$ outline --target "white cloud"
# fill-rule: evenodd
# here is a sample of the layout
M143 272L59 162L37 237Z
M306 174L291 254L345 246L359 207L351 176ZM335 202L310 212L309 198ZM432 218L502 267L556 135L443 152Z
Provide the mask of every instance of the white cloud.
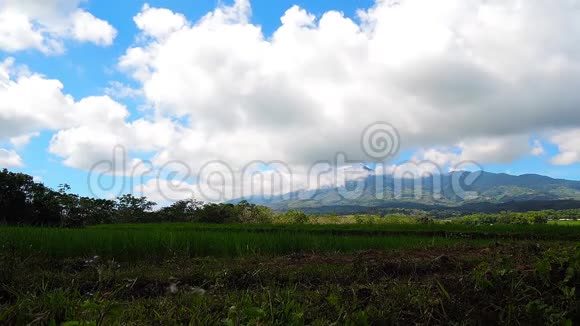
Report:
M377 1L372 8L360 11L359 21L332 10L317 17L296 5L287 10L274 34L265 36L260 26L252 24L249 0L238 0L231 6L221 6L196 21L188 21L184 15L145 4L133 19L140 32L135 45L127 50L117 64L137 83L137 90L115 81L104 93L117 98L142 96L147 108L140 117L131 117L127 108L105 95L76 100L63 92L63 83L13 66L9 59L0 66L0 139L22 140L39 130L58 130L51 141L49 151L62 158L65 165L86 170L102 159L109 159L116 145L123 146L127 154L125 170L144 163L136 157L148 157L157 168L177 159L196 171L211 160L223 160L238 174L245 165L254 160L286 162L305 182L309 166L320 160L332 160L337 152L344 152L350 160L368 160L359 143L365 126L384 120L399 128L401 150L425 149L415 154L414 161L429 161L451 168L457 163L468 160L484 163L509 163L530 153L530 137L550 130L580 127L580 95L575 88L580 82L580 5L569 1L465 0L422 1L406 0L393 7L389 1ZM27 48L56 49L65 36L106 46L112 42L116 32L105 22L79 9L77 1L53 0L42 4L29 0L21 4L10 0L10 9L26 17L8 16L18 28L8 33L0 27L0 44L11 44L15 50ZM561 152L552 162L567 165L580 159L572 133L553 137ZM66 18L60 22L49 15L56 2L67 3ZM531 154L540 154L541 144L534 143ZM41 21L46 31L29 22ZM77 16L84 24L73 24ZM102 25L98 32L90 26Z
M280 163L267 164L267 170L262 163L257 162L251 163L239 170L233 170L219 162L214 162L205 166L198 174L192 175L175 161L174 165L167 169L163 168L149 175L153 178L133 189L134 193L148 197L159 203L166 203L184 199L198 199L210 202L219 202L234 199L254 197L268 200L275 196L297 192L305 199L311 198L315 194L314 190L326 187L333 187L344 188L346 182L368 177L371 173L358 165L352 166L348 165L338 167L327 164L321 164L310 169L306 167L290 167ZM180 173L170 178L164 177L163 172L176 171ZM196 183L191 182L192 176L196 178Z
M85 11L81 10L77 10L72 16L72 35L74 39L78 41L89 42L102 46L107 46L112 44L115 37L116 37L117 33L116 29L111 26L108 22L97 18Z
M557 145L559 149L559 154L552 158L551 162L556 165L568 165L580 162L580 129L574 129L570 130L562 131L557 133L551 137L551 142Z
M48 151L63 158L63 163L68 166L85 170L89 170L104 162L121 162L110 172L116 174L135 174L140 175L149 168L141 159L128 159L135 152L154 152L166 147L176 138L177 128L170 120L162 119L153 121L141 118L128 123L129 112L126 107L106 96L84 98L76 103L70 113L72 122L71 127L61 129L52 137Z
M153 151L163 147L175 136L169 132L174 127L170 121L163 119L152 121L142 118L129 122L129 113L126 107L107 96L95 96L83 98L77 101L71 96L62 92L63 86L60 81L47 78L41 75L29 72L27 68L15 66L14 60L9 58L0 63L0 144L8 141L17 148L24 146L41 131L57 131L50 142L49 151L63 158L65 165L88 170L95 164L104 160L111 160L115 146L125 146L127 157L122 158L129 162L128 157L132 150ZM118 167L131 172L135 163L127 167Z
M104 89L104 93L114 98L122 99L131 98L136 98L143 95L141 90L132 88L120 82L116 81L110 81L108 87Z
M19 136L10 138L10 143L17 148L21 148L27 145L31 140L31 139L40 135L41 134L37 132L33 132L33 133L26 134Z
M187 24L187 19L181 14L177 14L165 8L151 8L147 3L143 7L141 12L133 19L138 28L143 31L146 35L156 38L163 38L163 37L181 29Z
M200 199L203 197L197 191L197 186L189 184L185 182L177 182L170 180L154 178L141 185L137 185L133 190L134 193L140 196L144 196L162 206L166 205L169 203L181 200L190 199Z
M14 151L0 148L0 167L5 168L18 167L22 167L23 163L21 157Z
M145 98L159 116L186 118L178 138L159 151L153 160L158 164L175 158L197 166L212 159L221 159L236 167L255 159L271 160L278 159L293 165L305 165L331 158L338 150L347 153L350 159L366 159L359 146L360 134L366 125L379 121L388 121L400 130L402 149L455 147L459 160L473 160L484 163L508 163L529 153L529 135L553 128L580 125L580 113L575 107L580 98L573 85L580 84L580 45L572 41L580 30L580 12L577 5L567 1L554 3L510 1L448 0L435 3L407 0L394 7L381 0L372 8L360 13L361 24L332 11L317 17L294 5L281 19L282 25L269 37L264 36L259 26L253 25L248 1L236 1L232 7L221 6L196 22L184 22L182 15L163 9L146 6L134 19L144 37L142 45L129 48L118 64L140 84Z
M53 136L49 148L50 152L64 158L64 165L89 170L96 164L105 160L112 161L117 146L121 146L123 150L122 156L116 159L126 160L127 152L135 147L147 146L147 142L143 142L142 145L133 146L132 125L124 121L129 115L127 108L106 96L85 98L75 104L71 112L71 118L75 120L71 127L60 130ZM124 164L117 169L128 169Z
M546 152L541 141L537 139L535 141L534 139L532 150L531 148L530 154L534 156L541 156L546 154Z
M60 81L46 78L41 75L29 72L26 68L14 66L14 59L9 58L0 64L0 140L5 139L22 137L42 130L59 128L68 125L70 121L66 119L74 103L73 97L62 93L63 86Z
M464 169L466 165L476 165L475 169L479 170L489 163L510 163L517 159L526 155L529 151L529 142L527 137L519 135L514 135L505 137L492 137L468 139L448 147L440 147L424 149L417 152L410 161L415 164L421 164L417 167L423 172L430 172L445 173L451 171ZM396 165L390 167L391 170L395 169Z
M2 10L0 13L0 49L10 52L18 51L30 48L43 48L43 36L39 31L35 31L31 22L30 22L25 14L16 11L8 10Z
M459 144L459 148L461 149L460 161L474 161L480 164L491 163L510 163L517 159L529 153L529 141L527 137L518 135L516 136L508 136L489 138L483 138L464 141Z
M3 0L0 4L0 51L15 52L30 49L35 49L47 54L60 53L64 51L64 41L68 39L84 42L89 42L102 46L107 46L112 44L117 32L109 23L101 19L94 17L91 13L79 8L80 0L48 0L44 1L30 0Z

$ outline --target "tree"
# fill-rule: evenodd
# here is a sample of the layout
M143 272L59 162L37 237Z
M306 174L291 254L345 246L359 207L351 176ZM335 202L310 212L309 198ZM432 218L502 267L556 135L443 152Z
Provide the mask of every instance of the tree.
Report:
M32 214L33 214L31 204L33 199L32 196L32 192L34 185L33 178L24 174L11 173L7 169L3 169L0 173L0 222L7 224L17 224L33 220Z
M239 211L239 219L241 223L258 223L260 224L269 223L273 214L272 210L268 207L252 204L245 200L244 200L237 204Z
M118 216L121 221L126 222L132 222L141 220L145 218L148 212L150 212L156 204L156 203L150 201L145 197L135 197L131 194L127 194L117 198L117 203L116 207Z
M32 177L25 174L9 172L6 168L0 172L0 222L8 224L54 225L60 224L61 216L58 194L52 190L39 183L35 183Z
M117 213L116 208L116 202L112 200L96 199L81 197L79 201L79 208L80 214L85 222L87 224L91 225L112 223L114 220Z
M195 217L195 213L204 206L204 203L200 201L193 199L188 200L184 200L178 201L167 207L162 208L159 212L162 220L167 221L173 222L178 221L194 221Z
M303 224L307 223L309 219L307 214L301 211L295 210L290 210L285 213L283 215L294 223L299 224Z

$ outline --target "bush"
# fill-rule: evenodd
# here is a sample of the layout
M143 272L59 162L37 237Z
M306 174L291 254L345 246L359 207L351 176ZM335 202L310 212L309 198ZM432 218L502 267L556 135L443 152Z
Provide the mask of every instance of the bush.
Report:
M304 224L308 222L309 218L307 214L301 211L295 210L289 210L283 214L284 218L285 218L296 224Z
M419 224L426 225L430 225L435 223L434 219L430 217L424 216L422 217L417 218L417 223Z
M478 225L483 224L515 224L519 225L538 224L547 224L553 211L537 211L522 213L507 212L505 211L498 214L474 214L462 217L456 221L462 224Z

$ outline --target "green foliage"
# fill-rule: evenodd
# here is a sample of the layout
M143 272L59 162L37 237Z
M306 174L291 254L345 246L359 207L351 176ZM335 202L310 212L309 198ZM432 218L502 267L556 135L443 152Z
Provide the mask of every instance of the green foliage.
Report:
M301 211L295 210L290 210L282 214L282 218L291 222L291 223L298 224L303 224L308 223L309 219L308 215Z
M574 210L556 211L552 210L538 211L533 211L522 213L509 212L505 211L498 214L487 214L479 213L465 216L454 221L460 223L473 225L490 224L515 224L519 225L536 224L547 224L550 220L569 219L576 219L580 211L575 209Z
M421 217L417 218L417 223L425 225L434 224L435 222L432 218L425 216L423 217Z
M228 203L224 204L215 204L215 203L200 205L192 214L194 221L204 223L213 223L217 224L230 223L268 223L273 214L270 208L249 203L246 201L242 201L237 204L232 204Z
M130 194L126 194L117 198L117 215L120 221L125 222L137 222L145 219L146 214L152 210L156 203L147 200L147 198L143 197L137 198Z
M178 201L167 207L162 208L157 214L160 220L165 222L191 222L195 221L195 212L202 208L204 204L203 202L191 199L192 200L184 200Z
M0 172L0 224L19 225L36 225L74 227L81 227L92 224L110 223L120 221L134 221L151 211L155 204L143 198L136 198L130 195L119 197L117 202L109 200L95 199L67 193L71 189L69 185L65 184L60 185L58 191L54 191L39 183L34 182L32 177L24 174L10 172L5 169Z
M89 225L116 223L162 222L240 223L267 223L271 221L273 213L269 208L252 204L245 201L235 204L208 204L195 200L182 200L156 211L152 211L157 204L144 197L136 197L130 194L121 195L115 201L83 197L73 194L69 194L70 186L66 184L60 185L58 191L54 191L39 183L35 183L32 177L24 174L12 173L5 169L0 172L0 224L17 225L36 225L70 227L82 227Z

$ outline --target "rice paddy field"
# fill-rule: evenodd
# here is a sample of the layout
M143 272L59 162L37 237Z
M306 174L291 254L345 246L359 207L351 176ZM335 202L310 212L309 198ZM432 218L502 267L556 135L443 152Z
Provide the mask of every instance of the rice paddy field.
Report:
M19 227L0 227L0 324L77 325L371 325L409 324L432 325L444 324L571 325L580 323L580 298L576 289L580 284L580 225L572 223L541 225L516 225L472 226L456 224L436 224L262 225L147 224L103 225L77 229Z

